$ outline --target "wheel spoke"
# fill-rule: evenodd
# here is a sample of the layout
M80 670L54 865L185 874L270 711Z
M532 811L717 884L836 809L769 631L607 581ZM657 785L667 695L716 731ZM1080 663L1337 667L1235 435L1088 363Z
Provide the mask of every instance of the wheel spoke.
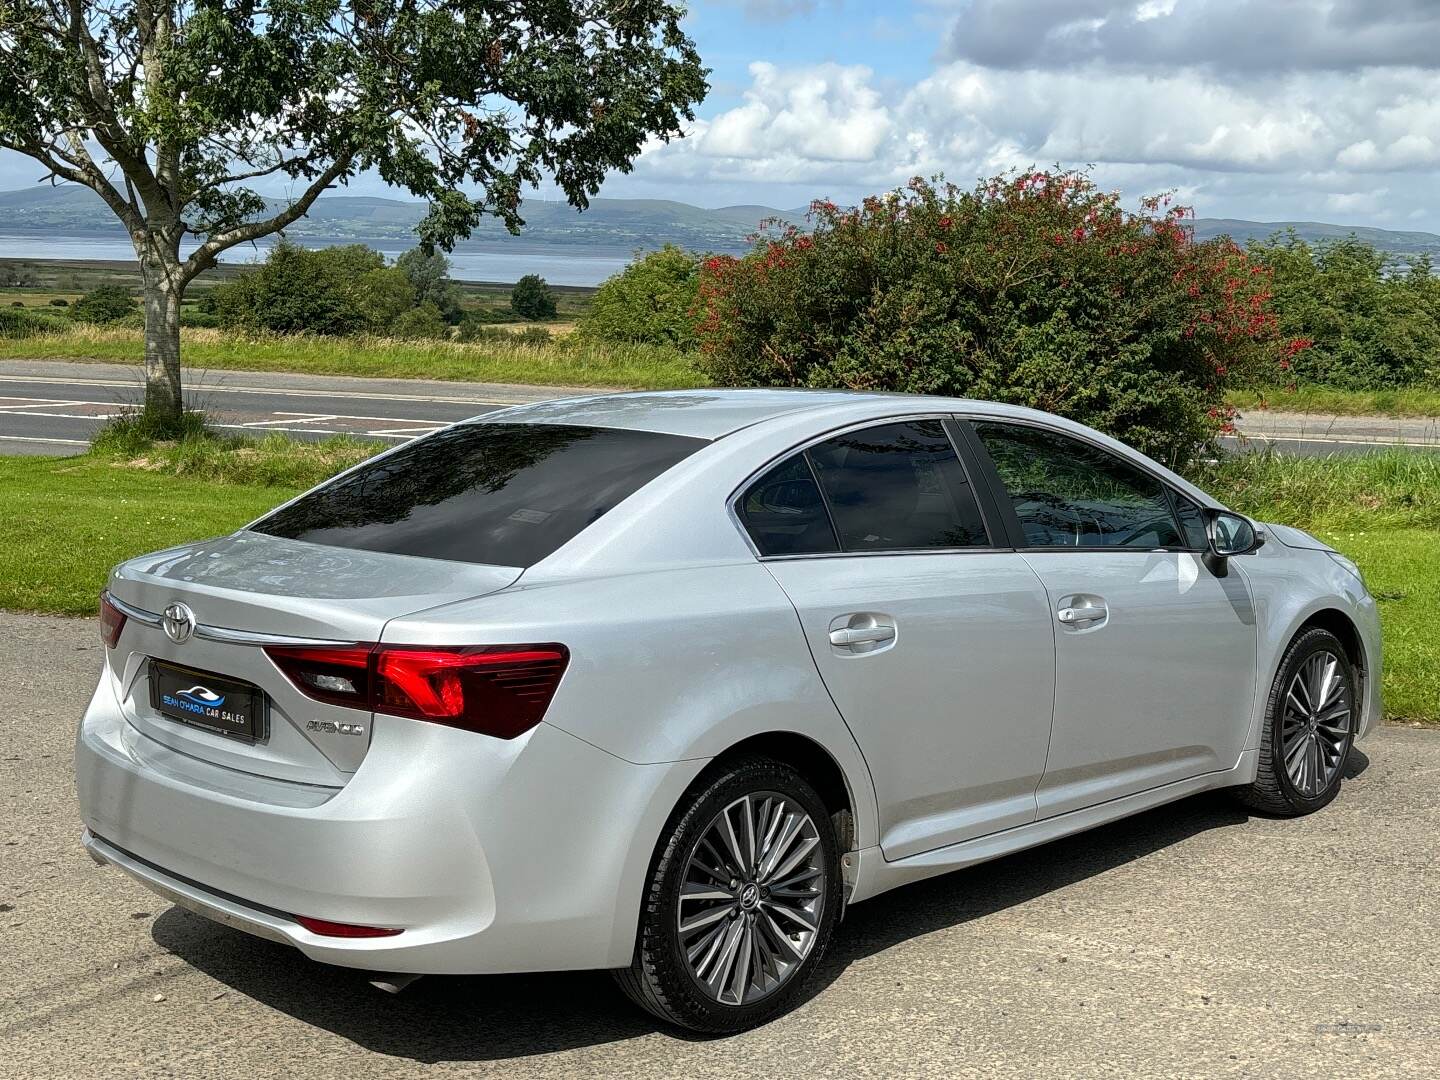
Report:
M712 908L679 923L679 932L683 938L726 917L732 909L733 905L726 905Z

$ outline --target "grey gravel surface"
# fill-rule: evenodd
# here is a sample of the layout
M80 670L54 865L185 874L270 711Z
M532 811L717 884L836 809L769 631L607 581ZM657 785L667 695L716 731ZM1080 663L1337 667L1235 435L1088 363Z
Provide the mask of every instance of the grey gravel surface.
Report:
M70 758L72 732L101 660L94 622L0 613L0 1077L372 1077L413 1076L600 1077L1213 1076L1362 1078L1440 1076L1440 733L1389 727L1370 739L1338 802L1315 817L1285 822L1247 816L1222 796L1202 796L998 862L892 893L851 910L814 996L794 1014L741 1037L698 1041L661 1028L621 999L604 973L426 979L394 999L374 990L356 973L314 965L297 954L173 909L116 872L95 867L80 851Z

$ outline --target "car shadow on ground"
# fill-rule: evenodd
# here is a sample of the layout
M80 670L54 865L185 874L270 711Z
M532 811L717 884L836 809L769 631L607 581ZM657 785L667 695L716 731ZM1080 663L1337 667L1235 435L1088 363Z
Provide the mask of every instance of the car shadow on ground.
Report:
M327 1030L369 1050L426 1063L504 1060L626 1040L659 1031L676 1038L694 1038L656 1021L627 1002L606 972L424 978L394 997L370 986L363 973L312 963L291 948L245 935L174 907L152 924L156 944L231 988L307 1024ZM1103 873L1207 831L1243 824L1250 815L1223 792L1207 793L995 861L903 888L851 908L808 995L821 994L851 963L905 941L1004 910ZM1370 761L1356 748L1346 775L1358 775Z

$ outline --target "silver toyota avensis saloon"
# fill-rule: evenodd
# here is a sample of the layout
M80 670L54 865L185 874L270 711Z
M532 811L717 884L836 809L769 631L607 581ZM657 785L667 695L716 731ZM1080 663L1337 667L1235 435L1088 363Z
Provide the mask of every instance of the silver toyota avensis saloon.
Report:
M1044 413L978 401L833 392L723 390L602 396L511 408L422 437L345 472L232 535L133 559L112 572L100 607L107 662L77 735L77 774L86 848L177 904L327 963L398 975L610 968L635 1002L677 1025L717 1033L755 1026L795 1004L849 905L913 881L994 858L1207 789L1233 787L1250 807L1279 816L1314 812L1336 796L1352 746L1379 718L1380 641L1376 607L1353 563L1300 530L1250 522L1146 457L1092 430Z

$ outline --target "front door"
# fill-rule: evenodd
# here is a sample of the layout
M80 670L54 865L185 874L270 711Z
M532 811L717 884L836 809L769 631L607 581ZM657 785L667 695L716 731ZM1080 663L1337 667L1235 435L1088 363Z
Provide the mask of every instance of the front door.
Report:
M993 547L964 470L940 420L915 420L854 430L817 444L774 467L751 486L737 507L769 570L794 603L822 679L865 756L877 792L883 854L893 860L1031 821L1036 817L1035 790L1044 770L1053 696L1053 634L1045 590L1022 556Z
M1041 427L978 420L972 427L993 464L1026 560L1043 582L1055 628L1056 674L1054 721L1047 766L1036 796L1041 819L1236 765L1249 727L1256 680L1256 620L1248 588L1239 572L1217 576L1202 559L1205 540L1198 507L1149 472L1093 444Z

